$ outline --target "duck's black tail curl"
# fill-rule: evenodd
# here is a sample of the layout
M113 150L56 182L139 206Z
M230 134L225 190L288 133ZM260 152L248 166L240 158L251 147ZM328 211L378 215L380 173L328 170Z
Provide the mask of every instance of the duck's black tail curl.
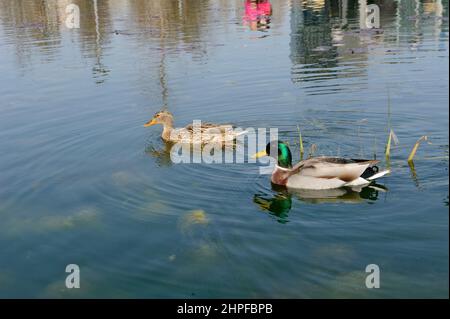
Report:
M391 172L389 169L383 170L380 171L379 167L375 166L371 166L373 167L368 167L361 176L363 178L369 181L373 181L386 175L390 173Z
M372 167L368 167L361 176L362 178L367 179L373 176L379 172L379 167L377 166L370 166Z

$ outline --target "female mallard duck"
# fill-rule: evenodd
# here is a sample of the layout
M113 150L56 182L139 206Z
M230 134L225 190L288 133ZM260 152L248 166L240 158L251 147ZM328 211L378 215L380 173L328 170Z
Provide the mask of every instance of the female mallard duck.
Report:
M317 190L324 189L331 189L349 186L364 186L369 184L376 179L388 174L390 170L379 171L375 164L380 162L376 160L346 159L335 157L321 157L311 158L300 162L292 167L292 156L289 148L285 143L278 141L274 141L266 145L266 150L260 152L254 155L255 158L266 156L270 156L278 160L278 162L273 171L271 181L275 184L284 186L295 189L313 189Z
M246 133L245 131L237 132L233 130L233 126L229 125L206 123L201 122L198 126L191 124L183 128L174 128L174 124L173 115L169 112L164 110L155 114L151 120L144 124L144 127L149 127L158 124L163 125L162 139L167 142L194 144L212 144L216 143L222 145L224 145L228 143L232 145L237 137Z

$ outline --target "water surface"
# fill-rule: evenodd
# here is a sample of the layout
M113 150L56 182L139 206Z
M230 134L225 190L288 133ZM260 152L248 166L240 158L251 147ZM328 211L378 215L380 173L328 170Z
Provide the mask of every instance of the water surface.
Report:
M215 298L219 297L330 298L353 298L448 297L448 115L448 1L375 1L381 8L381 31L360 31L359 1L271 1L272 13L265 21L256 21L247 13L245 1L75 0L81 11L81 29L68 30L64 25L65 5L71 1L0 0L0 186L0 297L59 297ZM175 115L176 123L181 126L196 120L232 123L241 127L278 127L280 138L290 143L296 162L299 158L297 124L301 129L307 154L313 144L317 154L382 159L381 166L390 166L393 174L378 182L377 188L338 194L289 193L271 187L268 175L259 175L259 165L250 163L218 165L196 164L172 164L159 127L143 128L143 124L164 105ZM74 263L81 267L81 290L65 289L65 266ZM365 266L376 263L381 268L381 289L365 288ZM388 163L384 159L384 147L391 127L399 139ZM413 145L424 134L432 144L422 143L412 168L405 162Z

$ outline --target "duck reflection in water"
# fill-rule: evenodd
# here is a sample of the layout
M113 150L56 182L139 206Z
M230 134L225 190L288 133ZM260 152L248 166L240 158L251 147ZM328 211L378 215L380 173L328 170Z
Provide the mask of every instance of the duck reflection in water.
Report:
M172 147L174 143L162 141L163 145L161 146L156 147L152 144L148 145L145 150L145 153L155 158L157 163L159 167L166 166L170 166L172 165L171 154Z
M288 223L288 214L292 207L292 196L296 197L301 201L311 204L331 203L352 204L368 201L376 201L380 193L386 193L388 190L385 186L374 183L364 188L351 188L347 187L335 189L320 190L294 189L287 189L286 187L272 184L272 190L277 193L275 195L263 194L255 194L253 200L261 209L268 212L272 215L276 217L278 222L283 223Z
M245 14L243 20L245 25L249 27L253 31L262 31L266 30L270 28L270 18L272 15L272 6L269 0L245 0Z

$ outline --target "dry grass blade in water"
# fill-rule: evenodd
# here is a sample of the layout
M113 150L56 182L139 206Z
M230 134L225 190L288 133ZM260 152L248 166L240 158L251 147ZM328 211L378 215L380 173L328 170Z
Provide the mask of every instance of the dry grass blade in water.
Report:
M309 154L309 158L312 158L317 150L317 146L316 144L312 144L310 150Z
M389 135L388 141L386 146L386 150L385 152L386 158L389 158L390 156L391 146L393 141L394 145L400 144L399 143L399 141L396 135L392 129L391 128Z
M426 136L422 136L415 144L408 158L408 162L412 162L415 156L419 146L422 141L427 141L428 139L428 137Z
M302 136L299 125L297 125L297 128L299 136L299 140L300 154L300 158L302 161L304 152L304 147L303 143Z

